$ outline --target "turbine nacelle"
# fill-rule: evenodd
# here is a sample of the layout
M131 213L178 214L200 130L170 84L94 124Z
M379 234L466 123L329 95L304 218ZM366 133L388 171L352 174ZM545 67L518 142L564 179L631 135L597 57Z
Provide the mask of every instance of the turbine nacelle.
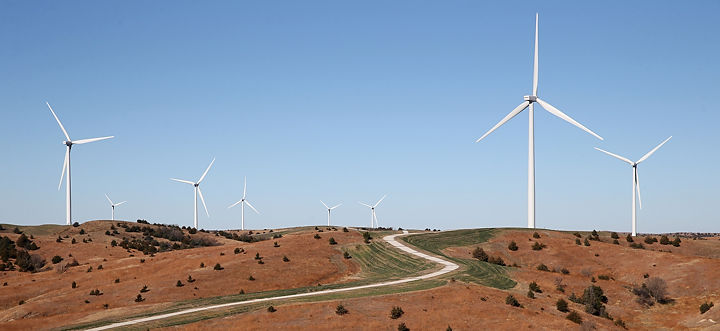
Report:
M62 143L67 146L70 147L74 144L73 143L72 141L63 141Z
M523 97L524 100L530 102L530 103L537 102L537 96L533 95L527 95Z

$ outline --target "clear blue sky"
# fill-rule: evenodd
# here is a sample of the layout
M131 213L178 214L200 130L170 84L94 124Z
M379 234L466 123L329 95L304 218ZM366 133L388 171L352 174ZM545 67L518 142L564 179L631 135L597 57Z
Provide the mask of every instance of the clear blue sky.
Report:
M717 190L720 186L717 113L720 42L717 25L718 1L669 2L588 2L368 1L256 1L252 2L136 1L5 1L0 11L0 136L3 143L0 222L36 224L64 222L65 192L56 190L64 156L63 135L45 105L49 100L74 140L114 134L116 139L73 147L74 221L109 218L110 209L103 195L130 202L117 208L117 218L192 225L192 187L168 180L169 176L196 181L214 156L218 159L202 186L212 218L200 215L201 228L239 228L240 209L226 207L241 197L243 175L248 177L248 198L263 214L246 213L246 226L253 228L324 224L326 215L320 201L344 204L334 211L334 223L357 226L369 225L369 210L356 202L373 202L388 193L377 212L380 225L418 228L521 227L526 225L527 113L523 113L478 144L473 142L530 94L534 14L540 13L540 96L605 138L604 143L539 109L536 115L537 226L544 228L630 230L631 167L594 150L594 145L636 160L671 134L675 138L639 167L644 209L639 212L639 232L718 231Z

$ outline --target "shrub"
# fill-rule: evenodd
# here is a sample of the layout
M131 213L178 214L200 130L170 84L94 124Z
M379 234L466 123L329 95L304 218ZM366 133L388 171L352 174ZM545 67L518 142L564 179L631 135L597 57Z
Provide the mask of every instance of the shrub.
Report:
M145 293L151 291L149 290L147 285L144 285L142 289L141 288L140 293Z
M603 280L610 280L611 277L610 276L605 274L602 274L598 276L598 279Z
M188 281L188 283L192 283L196 281L197 280L193 279L191 275L188 275L187 283Z
M279 242L274 242L274 243L273 247L277 247L276 248L281 246L277 243Z
M599 237L599 235L597 231L595 230L593 230L591 234L592 237L597 237L595 238Z
M346 227L344 227L342 231L345 232L349 232L348 228Z
M645 243L650 245L653 244L653 243L659 241L655 238L650 236L646 237L645 236L644 241Z
M588 239L586 237L584 241L585 242L583 242L585 246L590 246L590 243Z
M667 303L667 285L665 281L661 278L657 277L653 277L647 280L646 286L649 292L652 297L659 303Z
M561 273L566 275L570 273L571 272L567 269L563 267L560 271L561 271Z
M93 269L91 265L87 270L87 273L92 272Z
M262 258L259 253L260 252L256 253L255 257L253 258L256 260L261 260Z
M103 270L103 265L98 265L97 270Z
M582 245L582 243L580 239L578 238L576 238L575 241L576 245Z
M239 254L241 252L240 249L241 248L235 248L234 250L234 254Z
M630 244L630 247L636 249L644 249L644 245L643 247L642 243L634 243Z
M401 322L398 326L397 330L400 331L410 331L410 330L406 325L404 322Z
M75 289L77 286L77 284L74 280L71 285L71 288Z
M90 295L99 296L103 294L99 289L94 289L96 290L91 290L89 294Z
M200 267L200 268L204 268L205 266L203 262L201 262Z
M609 316L607 312L603 303L605 303L608 301L607 297L603 295L603 290L598 286L591 285L585 289L583 295L580 299L585 306L585 311L590 314L594 315L608 318Z
M371 236L369 232L363 232L363 238L365 243L369 243L371 239L374 239Z
M481 248L480 247L476 247L473 251L472 254L473 258L475 258L481 261L487 262L489 258L488 254Z
M331 245L335 245L337 244L336 240L332 237L330 238L329 239L329 244Z
M250 275L248 279L248 280L253 281L256 279L251 275Z
M534 232L532 236L534 237L532 238L539 239L540 237L540 236L538 232Z
M612 243L616 245L620 245L619 241L617 240L619 239L614 239Z
M145 300L142 296L141 294L138 294L135 300L135 302L141 302Z
M532 290L528 290L527 295L528 298L534 299L535 297L534 292Z
M343 253L343 257L346 259L348 259L352 258L350 254L348 254L350 253L346 251Z
M71 225L74 227L79 227L79 223L77 222L75 222Z
M557 310L561 312L568 312L568 302L561 298L557 300L556 305Z
M84 229L80 229L80 230L79 234L82 235L84 235L86 233Z
M624 329L627 329L627 327L625 323L622 319L618 318L614 323L615 325L620 327Z
M348 310L342 305L337 305L335 313L338 315L344 315L348 313Z
M700 313L703 314L708 311L708 310L714 306L713 302L706 302L702 304L701 304L699 308L700 309Z
M257 263L263 265L261 264L265 264L263 260L258 260Z
M583 236L578 232L575 232L572 234L578 238L580 238Z
M662 235L659 241L660 244L663 245L668 245L672 243L666 235Z
M672 243L673 246L675 247L679 247L681 242L680 238L679 237L675 237Z
M510 305L514 307L518 307L522 308L522 306L517 300L514 296L510 295L509 294L506 298L506 304Z
M113 247L116 247L118 244L116 240L112 240L111 242L111 246Z
M287 256L283 256L283 262L289 262L290 261L288 257L287 259Z
M541 263L541 264L537 266L537 270L542 271L549 271L549 268L545 265Z
M218 263L216 263L215 267L214 265L214 270L223 270L224 268Z
M619 236L617 232L612 232L611 234L611 238L614 239L619 239Z
M515 241L511 241L509 245L508 244L508 249L512 251L517 251L519 247L517 245Z
M535 242L532 247L532 250L541 250L546 247L546 245L538 242Z
M626 241L629 243L633 243L634 241L631 235L632 234L628 234L626 237Z
M179 279L176 284L176 287L183 287L184 285Z
M51 260L53 264L56 264L62 261L63 259L63 258L57 255L55 256L53 256L52 260Z
M58 243L62 242L62 237L58 236L58 238L56 240L57 244Z
M401 307L397 306L393 306L391 310L390 316L392 319L396 319L401 317L404 313L404 312Z
M114 283L119 283L120 281L119 277L118 279L117 277L114 281Z
M534 281L529 284L529 289L534 292L541 293L542 293L542 291L539 286L535 281Z
M576 311L572 311L565 317L569 320L573 322L578 324L582 324L582 318Z
M316 233L313 238L316 239L321 239L321 236L320 235Z

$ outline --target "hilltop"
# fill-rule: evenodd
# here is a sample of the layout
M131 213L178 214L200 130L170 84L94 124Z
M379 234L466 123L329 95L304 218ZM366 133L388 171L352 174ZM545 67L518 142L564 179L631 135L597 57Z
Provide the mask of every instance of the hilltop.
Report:
M143 328L167 327L189 329L228 328L258 329L396 329L401 322L411 329L475 329L480 326L498 329L520 328L568 329L593 326L602 329L694 329L717 328L720 312L714 305L701 315L700 304L720 301L720 241L717 236L684 234L637 236L628 241L627 234L607 232L567 232L537 229L473 229L441 232L421 231L400 238L408 245L461 265L458 270L435 278L379 288L228 308L184 315L137 326ZM19 264L0 273L0 326L5 328L40 329L99 326L109 322L219 303L375 283L438 271L439 265L405 254L381 240L382 236L398 232L323 226L253 231L205 231L143 222L93 221L75 227L53 225L30 227L3 225L0 235L28 247L21 235L39 248L26 250L37 265L35 272L20 270ZM404 312L398 319L390 318L390 310L397 305ZM578 325L566 317L574 310L583 323ZM567 301L567 311L559 311L556 305L559 299ZM348 314L337 314L338 305L342 305ZM520 307L512 306L511 295ZM53 264L54 255L63 259ZM41 267L38 258L46 261Z

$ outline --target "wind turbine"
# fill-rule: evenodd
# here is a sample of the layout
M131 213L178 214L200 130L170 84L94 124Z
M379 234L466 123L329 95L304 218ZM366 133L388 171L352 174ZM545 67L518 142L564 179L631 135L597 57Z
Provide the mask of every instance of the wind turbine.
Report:
M335 205L337 206L329 207L321 200L319 201L324 205L328 212L328 226L332 225L331 224L330 222L330 218L331 210L332 210L340 206L342 204Z
M243 195L242 199L233 204L228 207L228 209L233 207L239 204L241 204L241 230L244 230L244 207L246 203L253 211L254 211L258 214L260 213L247 201L246 196L246 178L245 176L244 182L244 186Z
M67 171L66 186L66 224L71 226L71 200L71 179L70 156L71 147L74 145L78 145L103 140L113 138L114 136L101 137L97 138L84 139L72 141L64 127L47 101L47 105L60 127L67 140L63 141L63 144L66 145L66 152L62 171L58 189L59 190L62 184L63 177Z
M360 202L359 203L367 207L371 208L371 228L378 227L379 227L376 216L375 209L384 199L387 195L384 195L377 203L371 206L371 205Z
M123 204L127 202L128 201L123 201L116 204L112 202L112 201L108 196L106 193L105 195L107 199L110 203L112 208L112 216L111 220L114 220L114 213L115 207Z
M212 161L206 170L197 182L192 182L192 181L170 178L171 180L175 181L189 184L194 186L194 228L198 229L198 222L197 199L199 194L201 200L205 210L208 217L210 217L204 198L201 191L199 187L200 183L202 182L215 161L214 157Z
M587 132L601 140L604 139L545 101L541 99L537 96L538 86L538 16L536 13L535 36L534 62L532 95L527 95L523 97L524 101L499 122L475 142L479 142L499 127L527 108L529 117L528 146L528 228L535 228L535 185L534 152L534 103L538 103L546 110L552 114Z
M642 157L637 161L633 162L626 158L601 149L596 147L595 149L602 152L628 163L632 166L633 170L632 201L632 236L637 236L636 198L636 190L637 192L637 200L639 203L640 209L642 209L642 205L640 193L640 189L638 172L637 168L638 164L644 161L656 151L663 145L673 137L671 136L668 138L653 149Z

